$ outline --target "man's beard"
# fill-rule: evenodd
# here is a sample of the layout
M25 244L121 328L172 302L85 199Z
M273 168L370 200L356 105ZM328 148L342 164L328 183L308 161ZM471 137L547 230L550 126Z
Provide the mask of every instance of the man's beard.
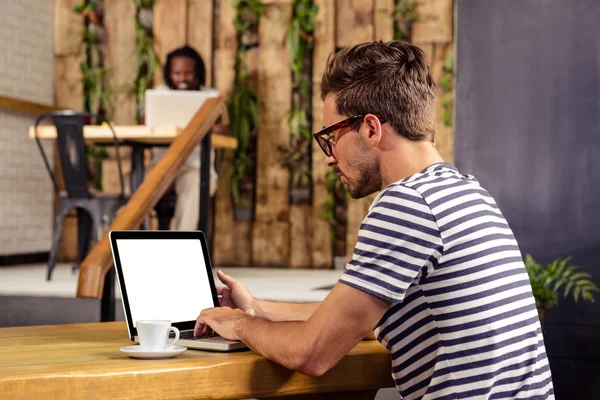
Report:
M355 199L363 198L380 190L381 188L381 169L377 160L371 159L370 160L362 159L350 167L358 171L357 177L351 181L340 169L336 167L336 171L340 174L344 176L346 182L344 184L350 196Z

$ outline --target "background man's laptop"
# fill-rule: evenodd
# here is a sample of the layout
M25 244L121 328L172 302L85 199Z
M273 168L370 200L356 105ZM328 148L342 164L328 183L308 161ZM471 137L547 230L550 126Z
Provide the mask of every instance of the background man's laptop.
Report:
M132 341L138 342L136 327L136 320L169 320L181 331L180 339L176 344L193 349L220 351L229 351L247 347L241 342L228 340L218 336L201 338L193 338L193 332L195 321L201 310L219 305L205 236L202 232L154 231L110 231L110 240L114 262L118 277L129 335Z
M210 98L214 98L219 96L219 92L213 89L204 89L199 91L177 90L170 90L166 89L162 90L149 89L145 91L145 125L154 127L159 126L174 126L185 127L205 101Z

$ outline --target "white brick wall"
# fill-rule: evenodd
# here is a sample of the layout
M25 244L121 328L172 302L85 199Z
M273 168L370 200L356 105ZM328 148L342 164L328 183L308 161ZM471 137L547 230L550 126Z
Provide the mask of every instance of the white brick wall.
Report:
M53 224L53 189L35 142L28 137L28 127L33 124L36 116L0 110L0 255L5 255L49 251ZM51 105L54 97L53 92L54 63L53 50L53 0L0 0L0 95L12 97L42 104ZM53 161L53 143L45 143L43 147Z

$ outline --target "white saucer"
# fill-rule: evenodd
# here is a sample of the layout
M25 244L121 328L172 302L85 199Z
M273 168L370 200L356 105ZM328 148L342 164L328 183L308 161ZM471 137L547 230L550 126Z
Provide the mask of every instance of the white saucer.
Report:
M134 345L132 346L127 346L120 349L125 354L132 358L141 359L165 359L174 357L182 353L188 349L183 346L173 345L164 350L160 351L152 351L143 349L140 345Z

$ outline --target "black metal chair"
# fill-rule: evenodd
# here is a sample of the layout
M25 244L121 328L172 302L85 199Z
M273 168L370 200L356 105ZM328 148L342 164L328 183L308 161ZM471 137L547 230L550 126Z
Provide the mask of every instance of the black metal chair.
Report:
M86 120L91 120L92 114L70 111L57 111L40 116L35 122L36 141L59 199L54 226L52 246L48 263L47 280L51 280L52 274L56 263L64 219L71 210L76 209L78 214L79 263L83 260L87 254L90 240L90 230L95 242L100 239L104 231L110 224L119 208L127 202L124 190L124 184L119 151L119 144L112 125L108 124L113 136L117 159L121 190L119 195L92 194L88 186L88 167L83 130ZM37 136L37 126L45 117L51 117L57 131L57 141L59 156L62 167L66 192L60 192L46 155ZM74 270L79 266L75 265Z

